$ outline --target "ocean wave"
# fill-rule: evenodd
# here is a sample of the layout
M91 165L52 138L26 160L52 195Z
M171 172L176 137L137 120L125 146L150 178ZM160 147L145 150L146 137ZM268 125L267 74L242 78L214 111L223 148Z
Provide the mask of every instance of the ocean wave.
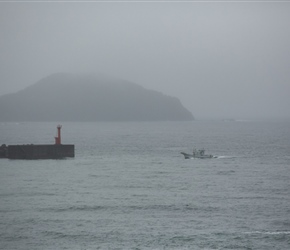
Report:
M87 205L74 206L62 207L52 207L42 208L38 209L38 211L43 212L51 212L55 213L62 212L76 212L78 211L85 212L105 210L109 210L130 211L143 210L143 211L147 210L174 211L198 211L200 210L210 212L216 211L220 208L209 206L196 206L189 204L178 205L172 204L164 205L166 204L156 204L154 205L139 205L117 206L113 206L107 205L109 206L91 205L93 206Z
M39 211L43 212L61 212L78 211L92 211L101 210L105 210L111 207L105 206L101 206L97 205L93 206L85 205L80 205L82 206L77 206L59 207L53 207L43 208L39 209Z
M250 234L254 235L254 234L269 235L290 235L290 231L253 231L251 232L245 232L245 234Z

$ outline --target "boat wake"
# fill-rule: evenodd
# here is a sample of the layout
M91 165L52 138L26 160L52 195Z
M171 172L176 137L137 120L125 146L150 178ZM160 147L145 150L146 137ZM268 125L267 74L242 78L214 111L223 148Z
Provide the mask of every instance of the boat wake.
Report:
M234 156L214 156L215 158L220 159L232 159L237 157Z

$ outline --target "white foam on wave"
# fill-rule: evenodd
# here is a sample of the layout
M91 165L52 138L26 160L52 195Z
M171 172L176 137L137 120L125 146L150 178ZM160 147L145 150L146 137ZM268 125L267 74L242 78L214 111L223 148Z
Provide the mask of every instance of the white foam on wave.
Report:
M215 158L220 159L227 159L236 158L233 156L214 156Z
M245 232L245 234L256 234L271 235L290 235L290 231L272 231L274 232L268 231L255 231L251 232Z

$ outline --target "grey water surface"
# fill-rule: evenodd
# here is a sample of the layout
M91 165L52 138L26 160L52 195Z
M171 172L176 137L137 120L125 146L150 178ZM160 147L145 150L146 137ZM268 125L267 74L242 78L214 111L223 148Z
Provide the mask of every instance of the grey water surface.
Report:
M75 158L60 160L16 160L0 159L0 249L28 249L32 250L65 249L77 250L82 249L269 249L290 249L290 122L226 121L195 121L193 122L178 122L62 123L62 143L75 144ZM0 144L33 144L53 143L57 124L53 123L0 123ZM191 152L193 148L205 148L207 153L218 156L214 159L184 159L180 152Z

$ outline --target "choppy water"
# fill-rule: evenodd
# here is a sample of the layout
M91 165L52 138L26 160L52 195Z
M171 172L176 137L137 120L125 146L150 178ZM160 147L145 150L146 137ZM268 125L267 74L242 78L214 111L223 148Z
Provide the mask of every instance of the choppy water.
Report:
M290 249L290 123L284 122L197 122L107 123L63 123L62 135L64 143L75 143L77 156L73 159L59 160L16 160L0 159L0 249L189 249ZM0 144L53 143L57 123L1 123L0 128ZM185 160L180 151L190 152L193 147L206 149L208 153L218 156L218 159L195 159Z

